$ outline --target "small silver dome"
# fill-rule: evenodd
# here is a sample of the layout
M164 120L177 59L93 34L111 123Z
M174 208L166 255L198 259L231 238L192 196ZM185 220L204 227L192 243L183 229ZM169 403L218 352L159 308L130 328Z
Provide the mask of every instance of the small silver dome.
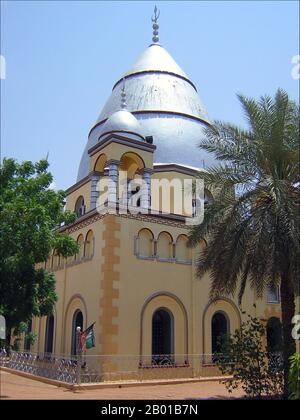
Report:
M143 130L141 125L132 113L125 109L123 109L113 113L106 121L101 127L98 133L99 137L98 136L99 141L107 135L111 133L126 133L127 137L128 137L140 140L144 140Z

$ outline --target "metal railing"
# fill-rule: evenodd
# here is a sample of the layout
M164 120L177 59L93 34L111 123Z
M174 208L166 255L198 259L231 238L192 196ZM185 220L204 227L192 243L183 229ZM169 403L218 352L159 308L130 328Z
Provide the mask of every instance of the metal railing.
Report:
M220 372L216 364L220 355L205 354L191 355L179 355L175 354L165 355L100 355L65 356L41 353L21 352L11 351L9 356L5 354L0 354L0 365L8 368L30 373L34 375L64 382L71 384L126 381L165 380L171 379L198 378L208 376L220 376ZM280 353L273 354L266 354L269 360L270 365L270 369L281 369L282 357Z
M19 352L11 351L9 357L5 355L0 356L0 366L2 366L29 373L35 375L69 383L77 383L77 360L72 358L58 357L51 354L37 354L29 352Z

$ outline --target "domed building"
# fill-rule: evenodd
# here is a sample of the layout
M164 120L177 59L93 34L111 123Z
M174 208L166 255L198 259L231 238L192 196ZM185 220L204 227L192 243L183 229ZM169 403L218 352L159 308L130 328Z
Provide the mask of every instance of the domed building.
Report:
M39 338L32 347L32 351L66 355L77 355L80 346L76 334L77 326L84 330L94 323L95 346L85 352L84 372L95 371L101 380L163 378L213 375L217 373L214 354L218 349L218 338L223 334L229 334L239 327L244 316L238 305L236 296L210 300L210 279L208 273L200 279L195 276L195 265L199 251L206 245L203 241L195 250L186 246L191 221L197 214L198 204L213 200L213 192L204 189L199 197L192 191L183 191L184 185L192 185L200 168L213 164L213 159L197 147L205 129L210 122L195 85L159 42L157 16L156 12L153 21L153 41L128 70L116 82L94 126L90 129L79 167L77 182L67 190L67 209L76 212L77 218L73 225L60 228L77 240L80 250L75 257L64 260L55 255L50 256L46 266L56 274L58 298L53 316L33 320L33 330ZM279 291L272 291L260 301L252 290L246 290L243 309L264 319L280 319Z
M122 81L126 80L126 89L127 107L140 123L146 136L152 136L157 147L154 156L154 163L175 163L198 167L212 164L211 156L200 150L198 146L203 133L203 127L209 123L207 113L201 101L194 84L177 64L167 51L158 42L154 36L154 41L138 58L128 71L124 73L118 81L114 84L111 95L108 99L95 124L90 131L87 144L80 163L77 182L89 174L89 161L88 150L97 143L106 121L119 109Z

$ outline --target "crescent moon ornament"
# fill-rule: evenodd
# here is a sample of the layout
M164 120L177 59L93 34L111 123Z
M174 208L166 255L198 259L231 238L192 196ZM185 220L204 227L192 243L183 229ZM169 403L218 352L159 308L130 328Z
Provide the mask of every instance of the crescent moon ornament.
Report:
M160 11L157 8L157 6L155 6L154 11L154 16L151 17L151 19L153 23L152 27L153 29L153 35L152 39L153 43L158 43L159 41L158 32L159 26L157 22L160 15Z

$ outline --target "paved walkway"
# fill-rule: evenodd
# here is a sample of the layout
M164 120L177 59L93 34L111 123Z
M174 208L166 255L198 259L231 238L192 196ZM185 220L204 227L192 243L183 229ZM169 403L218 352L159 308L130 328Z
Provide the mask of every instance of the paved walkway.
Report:
M218 382L206 382L148 386L139 386L119 388L108 388L93 390L72 391L61 387L50 385L6 372L0 371L0 399L94 399L98 400L121 399L144 399L148 400L171 399L226 399L230 397L239 397L243 394L241 390L237 390L233 394L229 394L223 385Z

